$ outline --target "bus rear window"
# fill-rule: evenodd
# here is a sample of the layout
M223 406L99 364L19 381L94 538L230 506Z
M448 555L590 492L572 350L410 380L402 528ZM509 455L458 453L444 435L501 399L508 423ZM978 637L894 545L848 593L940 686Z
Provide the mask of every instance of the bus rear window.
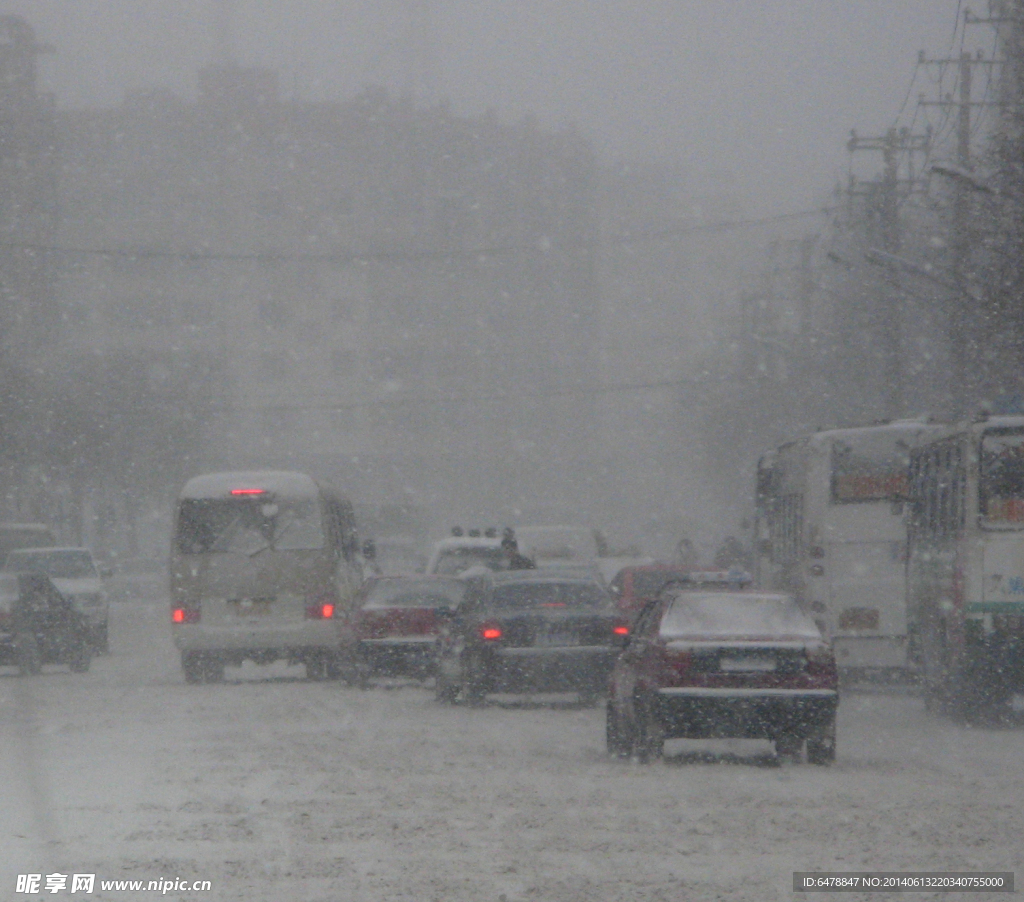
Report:
M832 447L831 470L831 494L833 503L880 502L896 502L908 500L909 494L909 444L888 434L859 437L856 443L837 440Z
M988 432L982 436L979 489L979 512L988 522L1024 526L1024 433L1013 431Z
M320 549L324 544L324 532L320 508L315 500L309 499L276 502L270 506L262 499L241 496L229 499L185 499L179 505L176 544L181 554L233 553L254 555L268 549L280 551Z

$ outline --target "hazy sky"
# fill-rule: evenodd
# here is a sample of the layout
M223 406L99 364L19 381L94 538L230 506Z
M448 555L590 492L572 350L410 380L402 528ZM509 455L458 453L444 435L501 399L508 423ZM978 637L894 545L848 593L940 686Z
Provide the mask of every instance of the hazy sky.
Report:
M906 95L919 48L936 57L959 52L961 35L954 36L958 0L433 0L433 41L432 81L457 110L469 112L493 107L508 120L532 111L545 123L576 122L607 157L655 157L682 162L695 194L725 186L753 212L782 212L819 204L848 165L845 144L850 127L874 135L892 124ZM213 58L216 0L23 0L0 4L1 9L26 15L41 40L55 45L57 53L42 60L43 78L62 106L111 105L128 92L162 85L188 96L194 91L197 68ZM400 88L410 56L407 17L412 0L235 0L233 41L239 63L277 67L284 90L312 98L349 97L369 82ZM904 120L909 123L919 90L937 97L936 72L920 70ZM966 48L992 47L992 32L987 26L968 27ZM943 90L953 88L949 73Z

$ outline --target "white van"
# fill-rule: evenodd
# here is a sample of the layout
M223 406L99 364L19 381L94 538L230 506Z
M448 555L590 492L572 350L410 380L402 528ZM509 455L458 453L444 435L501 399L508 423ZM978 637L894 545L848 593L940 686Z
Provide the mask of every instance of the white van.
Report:
M240 665L245 659L264 665L278 660L304 664L308 679L356 678L357 646L349 618L362 577L352 504L331 488L302 473L283 471L245 471L208 474L190 479L179 494L171 551L170 586L172 637L181 654L184 677L190 683L221 681L226 665Z

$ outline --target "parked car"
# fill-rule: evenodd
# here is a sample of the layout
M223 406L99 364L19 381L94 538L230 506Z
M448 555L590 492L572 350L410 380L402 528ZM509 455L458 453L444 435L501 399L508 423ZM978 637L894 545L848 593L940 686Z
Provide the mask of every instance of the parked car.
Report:
M458 606L465 592L466 582L453 577L417 576L399 577L382 576L368 580L361 591L355 616L355 628L365 675L408 676L424 680L434 675L439 617Z
M89 670L91 656L88 627L84 618L46 575L41 573L20 573L0 571L0 665L16 665L24 675L38 674L43 665L52 663L65 664L75 673Z
M672 589L643 609L613 670L607 707L607 745L610 753L622 757L634 755L643 762L661 755L665 739L725 737L771 739L780 758L799 759L806 741L807 761L820 765L832 764L836 751L835 718L839 699L836 663L833 651L816 626L791 596L742 591Z
M440 632L435 694L441 702L453 702L461 695L469 702L482 702L489 692L578 692L585 703L594 703L603 691L622 637L628 630L615 611L613 600L600 581L550 569L492 572L480 568L464 576L468 588L458 607L444 617Z
M90 641L95 653L104 654L109 653L109 604L107 594L101 578L101 572L97 567L89 549L81 547L38 547L13 550L8 554L5 569L20 571L38 571L48 575L63 595L70 600L88 625Z

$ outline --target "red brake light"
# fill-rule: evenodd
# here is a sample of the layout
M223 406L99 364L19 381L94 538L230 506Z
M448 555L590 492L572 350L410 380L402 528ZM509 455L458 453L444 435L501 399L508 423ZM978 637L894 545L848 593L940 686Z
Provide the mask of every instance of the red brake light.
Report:
M620 624L614 626L612 630L613 634L620 636L627 636L629 633L629 627L625 625Z
M177 624L183 624L196 623L200 621L200 609L197 605L193 607L186 606L182 607L176 607L172 609L171 616L172 623Z
M483 624L480 629L480 634L483 640L492 641L500 639L502 636L502 630L500 626L496 624Z
M259 488L236 488L229 491L232 496L246 495L256 495L265 494L266 490Z
M337 603L336 597L329 593L313 596L308 596L306 601L305 614L306 619L316 620L329 619L333 619Z

